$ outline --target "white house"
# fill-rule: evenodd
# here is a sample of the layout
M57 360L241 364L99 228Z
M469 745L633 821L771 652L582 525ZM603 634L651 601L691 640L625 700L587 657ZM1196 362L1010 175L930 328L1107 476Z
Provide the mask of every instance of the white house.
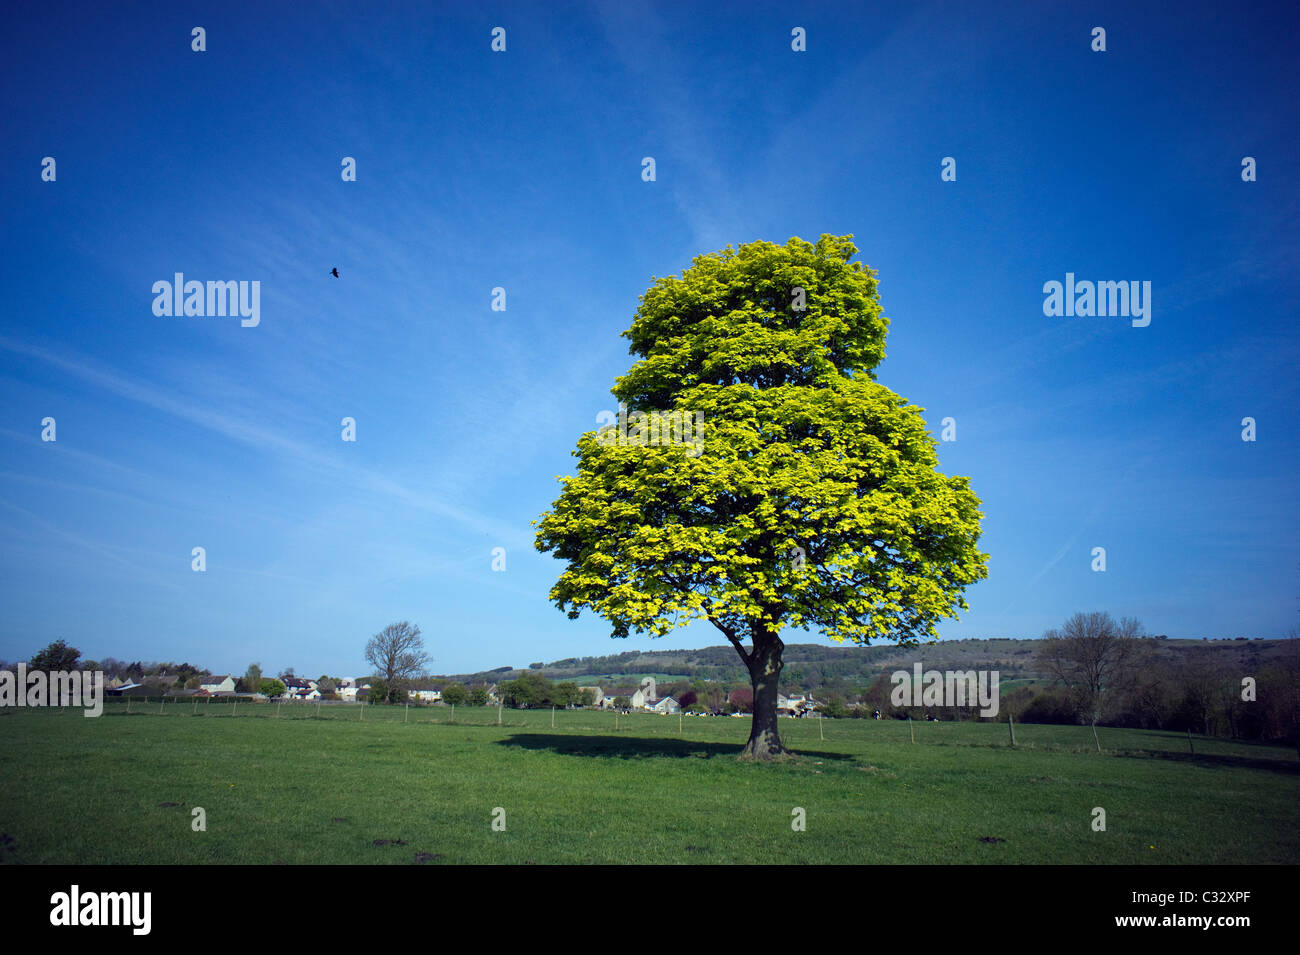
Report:
M210 676L201 678L200 690L201 689L213 694L222 692L227 693L233 693L235 689L235 681L231 675L222 675L218 676Z
M368 690L370 687L370 683L359 684L357 679L349 678L341 681L337 687L337 692L341 700L348 702L356 702L358 691L364 689Z
M287 677L282 680L286 688L283 698L298 700L316 700L322 698L316 681L302 678Z
M410 699L414 702L429 703L435 703L441 701L442 697L442 692L440 688L436 688L432 686L413 686L409 692Z
M644 677L639 687L634 690L629 687L613 687L607 694L598 687L591 687L597 694L597 705L607 709L613 707L613 700L619 696L627 696L630 701L630 709L649 710L657 712L678 712L680 708L678 703L670 697L661 698L657 695L656 684L653 677Z
M810 695L794 695L789 697L778 693L777 710L779 715L800 717L810 715L818 704Z

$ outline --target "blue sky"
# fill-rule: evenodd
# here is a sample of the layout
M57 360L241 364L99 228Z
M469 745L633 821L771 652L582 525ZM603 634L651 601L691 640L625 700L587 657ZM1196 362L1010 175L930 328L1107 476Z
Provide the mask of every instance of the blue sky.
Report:
M940 625L942 636L1037 636L1078 610L1105 609L1172 636L1282 636L1300 623L1298 280L1294 4L968 4L602 4L477 5L468 11L422 4L51 4L3 13L0 187L5 219L0 258L0 659L24 659L59 637L94 657L185 660L214 669L362 673L365 640L392 621L418 622L437 671L460 672L577 655L722 643L703 623L661 640L611 641L599 617L570 621L546 599L561 564L533 550L531 522L554 501L578 434L591 428L632 359L621 336L652 277L680 273L695 255L750 241L853 233L892 323L879 381L925 409L935 437L951 415L958 440L940 444L941 470L968 476L983 505L990 578L969 590L970 612ZM1152 323L1141 329L1118 317L1045 317L1042 286L1070 272L1081 279L1151 281ZM152 285L178 272L197 280L260 280L262 320L154 316ZM357 182L340 181L342 157L356 157ZM657 181L641 181L641 157L656 157ZM340 440L342 417L357 419L357 442ZM1242 182L1242 157L1256 157L1258 181ZM1106 547L1107 572L1091 571L1092 547ZM957 181L940 181L943 156L957 159ZM807 52L791 51L792 27L807 29ZM207 51L191 51L191 27L206 28ZM492 27L506 28L506 52L490 51ZM1093 26L1107 29L1107 51L1091 51ZM191 571L192 547L206 548L207 571ZM490 310L493 287L507 289L507 311ZM1244 416L1257 419L1257 441L1240 440ZM492 547L506 548L506 572L491 571ZM40 440L44 417L57 419L57 441ZM56 158L57 180L41 181L44 156Z

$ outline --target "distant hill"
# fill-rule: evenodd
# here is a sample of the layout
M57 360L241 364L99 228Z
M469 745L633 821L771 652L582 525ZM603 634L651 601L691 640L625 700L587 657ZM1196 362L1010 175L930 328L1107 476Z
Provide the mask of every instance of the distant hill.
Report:
M865 647L812 644L787 644L783 656L785 664L781 679L783 688L809 690L825 688L838 692L855 692L871 684L880 674L920 663L927 669L998 669L1003 682L1046 678L1033 664L1042 639L976 638L946 641L910 648L885 645ZM732 646L714 646L691 650L634 650L610 655L563 659L527 669L555 681L569 680L581 684L634 683L644 676L654 676L657 682L701 679L748 685L748 675ZM1207 654L1213 662L1227 666L1251 666L1269 662L1287 641L1276 639L1197 640L1154 637L1142 641L1160 658L1175 658L1192 654ZM468 683L515 679L524 670L505 667L479 673L447 675L438 679Z

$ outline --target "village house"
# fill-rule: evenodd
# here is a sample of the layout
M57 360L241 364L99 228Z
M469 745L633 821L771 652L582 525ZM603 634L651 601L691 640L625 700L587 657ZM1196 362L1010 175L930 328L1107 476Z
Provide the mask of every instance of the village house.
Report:
M281 699L292 700L318 700L322 697L316 681L302 678L286 677L280 681L285 685L286 689Z
M205 691L209 694L226 693L233 693L235 689L235 680L231 675L203 676L200 682L200 689Z
M442 697L442 692L441 687L430 685L420 685L411 687L409 695L412 702L429 703L436 703L441 701Z
M794 695L788 697L778 692L777 709L778 715L796 717L804 717L812 714L818 704L810 695Z
M631 685L612 687L605 692L599 687L590 687L595 693L597 697L596 705L606 709L613 709L614 699L621 696L629 698L630 708L634 710L644 710L662 713L675 713L680 711L680 706L676 700L671 697L658 697L654 677L645 677L637 687Z

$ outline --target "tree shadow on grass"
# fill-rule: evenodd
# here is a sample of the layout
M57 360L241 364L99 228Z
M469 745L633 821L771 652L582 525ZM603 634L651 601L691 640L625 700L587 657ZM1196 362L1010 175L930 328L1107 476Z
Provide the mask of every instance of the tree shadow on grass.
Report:
M515 734L495 743L499 745L534 750L548 750L560 755L626 759L660 757L679 758L739 757L743 749L743 744L704 742L679 739L652 739L631 737L534 734ZM799 749L793 756L828 760L852 760L850 755Z
M1261 770L1287 775L1300 775L1300 761L1290 761L1274 758L1262 758L1239 755L1198 753L1195 755L1165 751L1121 750L1114 754L1121 757L1157 759L1208 767Z

